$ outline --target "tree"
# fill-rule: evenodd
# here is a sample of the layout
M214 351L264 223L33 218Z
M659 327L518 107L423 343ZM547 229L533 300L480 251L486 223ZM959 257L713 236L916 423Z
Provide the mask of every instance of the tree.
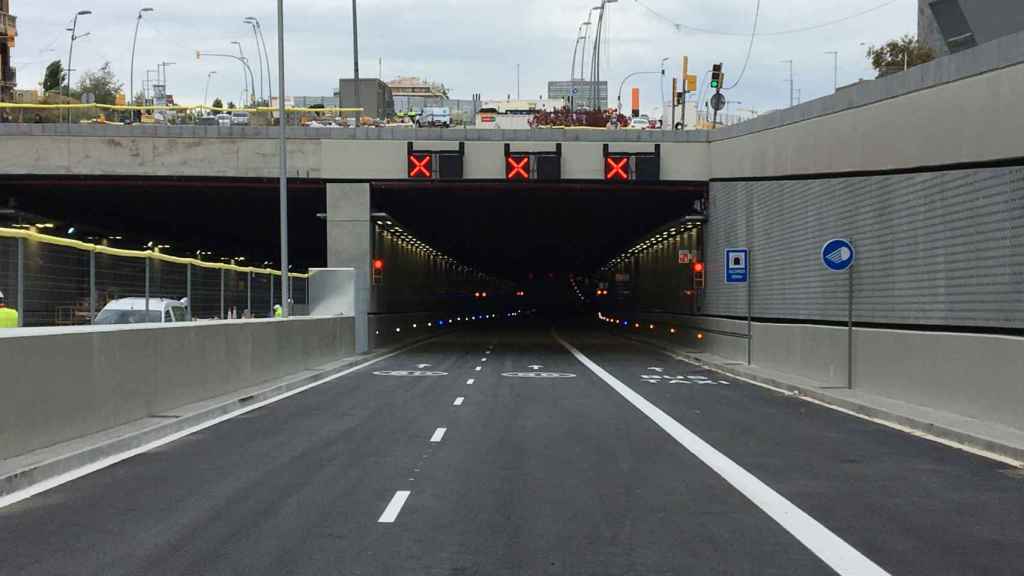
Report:
M59 92L61 88L66 80L66 75L61 60L53 60L46 68L43 81L43 90L44 94L50 92Z
M106 62L98 71L88 71L84 73L72 95L75 99L80 99L83 94L94 94L96 103L112 105L116 103L116 97L123 87L123 84L118 82L110 66L110 62Z
M235 109L236 107L235 103L233 102L229 102L227 106L228 109Z
M891 40L879 47L870 46L867 53L873 67L878 73L878 77L900 72L911 67L931 61L935 58L935 53L931 48L921 42L916 38L905 34L902 38Z
M215 98L210 106L215 109L223 109L224 105L221 99L219 98Z

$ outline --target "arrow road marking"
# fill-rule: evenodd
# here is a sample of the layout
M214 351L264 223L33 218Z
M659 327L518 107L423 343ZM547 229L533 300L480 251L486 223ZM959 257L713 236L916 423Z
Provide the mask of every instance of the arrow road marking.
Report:
M417 368L421 369L433 366L430 364L419 364L418 363Z
M535 371L539 370L544 367L541 365L531 365L527 367Z

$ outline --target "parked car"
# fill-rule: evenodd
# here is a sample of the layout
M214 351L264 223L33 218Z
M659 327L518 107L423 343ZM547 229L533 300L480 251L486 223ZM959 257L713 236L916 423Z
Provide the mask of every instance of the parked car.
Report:
M649 129L651 126L651 121L649 117L645 115L641 115L630 119L629 126L626 127L629 129Z
M202 126L219 126L220 122L217 116L210 115L206 116L202 116L197 119L196 124Z
M93 321L94 325L105 325L184 322L191 320L187 299L175 300L160 298L149 298L149 308L147 312L146 297L133 297L113 300L106 304Z
M230 114L230 124L234 126L248 126L250 123L250 116L248 112L236 111Z
M225 113L221 113L216 116L217 120L218 120L219 126L226 126L230 127L232 124L232 118L230 114Z

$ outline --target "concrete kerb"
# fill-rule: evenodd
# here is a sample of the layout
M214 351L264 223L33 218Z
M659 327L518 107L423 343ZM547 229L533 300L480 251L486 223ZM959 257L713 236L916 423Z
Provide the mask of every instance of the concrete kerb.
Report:
M318 381L332 377L353 366L410 349L450 333L445 331L365 354L350 356L312 370L306 370L279 380L244 389L216 399L185 406L154 417L169 420L140 428L129 424L19 456L0 463L0 498L64 474L146 445L262 401L269 400Z
M877 406L839 395L847 390L819 388L767 375L755 368L718 358L712 355L694 353L684 349L670 346L658 340L622 333L614 333L621 337L652 346L681 360L724 375L748 381L822 404L851 414L878 422L911 434L952 444L956 447L964 447L973 453L1019 467L1024 466L1024 444L1011 443L957 427L924 419L905 411ZM888 405L901 404L889 400Z

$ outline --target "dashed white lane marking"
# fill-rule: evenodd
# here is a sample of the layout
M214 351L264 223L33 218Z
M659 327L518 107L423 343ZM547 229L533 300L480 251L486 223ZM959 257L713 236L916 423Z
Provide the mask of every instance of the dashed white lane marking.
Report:
M665 431L685 448L761 509L839 574L853 576L888 575L888 573L821 524L674 419L609 373L555 333L554 338L559 342L585 366Z
M454 400L453 405L456 406L460 406L462 405L464 401L464 397L458 397Z
M486 352L485 350L485 354L489 355L491 354L491 350L487 350Z
M394 523L406 502L411 494L411 491L397 491L379 518L377 523Z
M435 443L440 442L443 438L445 434L447 429L442 427L443 428L437 428L430 439L430 442Z
M467 385L471 385L475 383L475 379L471 378L469 379L468 379L466 383Z
M128 451L116 454L77 469L72 470L12 493L0 497L0 509L92 473L163 446L241 415L280 401L342 377L407 351L428 341L424 341L357 365L325 378L242 408Z
M480 366L478 366L473 370L477 371L481 371L482 369L482 367Z
M488 360L489 359L485 357L480 359L481 362L487 362Z
M722 384L726 385L730 383L729 382L722 380L720 380L719 383Z

